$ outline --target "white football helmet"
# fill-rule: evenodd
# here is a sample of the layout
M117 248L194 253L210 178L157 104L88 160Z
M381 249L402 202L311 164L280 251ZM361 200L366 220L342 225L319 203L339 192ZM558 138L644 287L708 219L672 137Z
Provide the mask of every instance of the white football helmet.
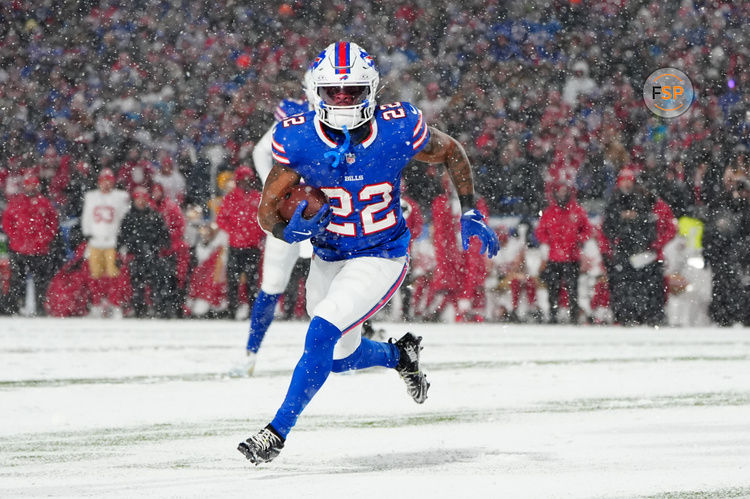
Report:
M303 79L303 83L302 87L306 97L306 98L311 110L315 100L315 89L313 88L312 77L312 70L310 66L305 73Z
M330 45L316 57L308 70L311 92L306 89L306 93L316 112L317 117L325 124L334 129L341 130L345 126L349 129L354 129L370 120L374 114L376 103L376 94L379 83L379 75L371 56L354 42L338 42ZM306 86L308 78L305 74Z

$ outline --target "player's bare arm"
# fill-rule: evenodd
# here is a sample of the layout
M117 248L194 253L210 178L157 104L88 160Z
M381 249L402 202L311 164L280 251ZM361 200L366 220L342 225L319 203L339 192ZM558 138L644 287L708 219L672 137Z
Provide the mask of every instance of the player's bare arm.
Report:
M463 210L473 208L474 202L474 188L471 168L469 160L463 147L456 139L434 127L430 127L430 138L426 146L414 158L418 160L429 163L444 163L446 168L457 191Z
M300 182L300 175L296 172L277 163L274 163L265 183L258 211L258 219L261 226L265 231L272 232L276 224L285 224L285 221L280 217L277 207L279 201L282 193L291 186Z

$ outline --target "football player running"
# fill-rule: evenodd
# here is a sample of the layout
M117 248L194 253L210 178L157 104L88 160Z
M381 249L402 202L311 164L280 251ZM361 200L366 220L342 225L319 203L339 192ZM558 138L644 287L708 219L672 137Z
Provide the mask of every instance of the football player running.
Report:
M408 102L398 102L376 106L379 76L372 57L355 43L339 42L326 47L310 66L311 95L314 111L287 118L276 126L272 139L274 165L266 181L258 215L261 226L273 236L292 244L310 238L315 249L306 286L308 312L311 317L302 356L295 368L286 397L271 423L237 447L254 464L271 461L280 453L288 434L304 409L331 373L380 366L395 369L406 383L408 393L418 404L426 401L429 384L419 365L420 338L407 332L399 341L377 342L361 337L361 323L387 303L403 281L408 263L409 234L399 203L401 171L412 158L431 163L445 163L462 204L461 233L465 250L471 237L478 237L487 256L493 258L499 247L498 239L474 205L474 191L470 163L461 145L453 138L423 122L422 113ZM284 190L302 180L323 190L331 201L309 220L300 216L307 203L302 201L288 224L279 215L276 207Z

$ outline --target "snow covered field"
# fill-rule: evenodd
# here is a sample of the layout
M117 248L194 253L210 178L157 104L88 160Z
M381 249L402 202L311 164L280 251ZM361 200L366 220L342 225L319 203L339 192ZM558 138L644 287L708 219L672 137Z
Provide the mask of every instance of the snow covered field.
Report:
M424 363L433 387L424 406L413 404L396 372L379 369L332 377L306 411L276 462L254 467L236 449L236 444L266 424L280 404L302 345L303 323L275 323L267 336L253 379L236 379L224 375L243 351L246 324L226 321L126 321L0 319L0 497L297 497L658 497L750 497L750 329L641 329L527 326L410 325L412 331L425 336ZM404 324L380 324L397 337L407 330Z

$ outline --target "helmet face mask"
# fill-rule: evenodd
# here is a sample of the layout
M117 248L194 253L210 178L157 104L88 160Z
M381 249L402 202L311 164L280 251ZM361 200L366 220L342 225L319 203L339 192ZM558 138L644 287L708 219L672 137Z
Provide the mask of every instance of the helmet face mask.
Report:
M345 126L349 129L357 128L371 119L374 113L376 103L375 98L379 82L379 75L371 57L355 43L339 42L330 45L316 58L305 77L307 95L314 107L317 117L330 128L341 130Z

